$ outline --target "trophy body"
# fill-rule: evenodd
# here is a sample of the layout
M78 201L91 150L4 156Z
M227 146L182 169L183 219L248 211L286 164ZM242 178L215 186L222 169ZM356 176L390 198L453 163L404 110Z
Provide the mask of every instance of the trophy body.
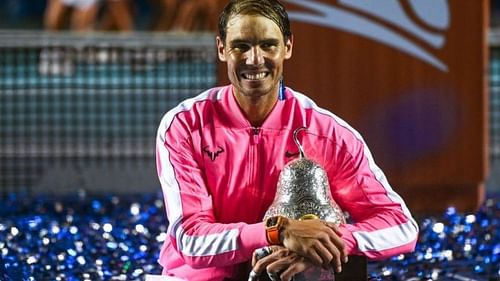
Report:
M299 158L292 161L285 166L280 175L278 182L277 193L273 202L265 214L265 218L273 216L279 215L294 219L307 219L312 217L335 223L337 225L345 222L344 216L341 210L332 198L327 176L323 168L312 160L305 158Z
M280 174L275 199L265 214L265 218L279 215L294 219L320 219L325 221L332 222L338 225L345 222L344 216L341 210L332 197L327 175L324 169L317 163L305 157L303 149L297 138L297 133L306 128L299 128L294 131L294 140L299 149L300 157L287 163ZM335 280L333 270L325 270L318 267L315 267L294 276L293 280L297 281L314 280Z

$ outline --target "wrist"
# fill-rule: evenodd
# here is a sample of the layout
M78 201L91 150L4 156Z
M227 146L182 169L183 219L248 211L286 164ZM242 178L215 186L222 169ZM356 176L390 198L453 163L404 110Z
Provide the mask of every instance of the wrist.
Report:
M286 217L280 216L274 216L266 219L265 222L266 232L266 236L267 240L270 245L281 245L283 244L284 234L284 229L288 223L288 219Z
M290 219L284 217L284 221L283 221L279 234L280 234L279 238L280 237L281 244L283 245L284 242L286 237L286 231L288 228L289 222L290 224Z

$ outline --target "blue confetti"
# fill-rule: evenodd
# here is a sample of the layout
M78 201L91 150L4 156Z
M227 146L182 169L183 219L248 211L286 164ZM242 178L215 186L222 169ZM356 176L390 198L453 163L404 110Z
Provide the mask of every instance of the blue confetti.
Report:
M167 222L162 205L158 206L158 198L162 203L161 194L110 196L91 196L84 192L79 192L74 195L57 198L51 196L41 195L34 197L24 194L8 194L2 201L0 211L2 218L0 225L0 280L108 280L118 276L123 280L144 280L144 274L161 274L161 269L157 262L161 243L155 239L166 231ZM140 206L141 212L137 214L141 221L141 225L149 231L136 232L137 219L130 215L131 206Z
M74 195L57 198L46 195L31 197L25 194L7 194L0 205L0 280L109 280L116 277L122 280L143 280L146 274L161 274L161 269L157 262L159 252L166 235L167 223L161 194L97 196L80 191ZM500 280L500 197L489 197L475 214L462 214L453 207L447 208L441 217L431 217L419 218L420 232L415 252L397 256L387 260L369 263L369 281L398 280Z

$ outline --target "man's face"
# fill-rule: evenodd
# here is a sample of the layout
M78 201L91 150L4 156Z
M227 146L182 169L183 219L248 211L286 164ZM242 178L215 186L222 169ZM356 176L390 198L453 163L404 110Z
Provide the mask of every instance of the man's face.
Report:
M227 24L226 41L222 42L221 38L217 37L217 43L219 59L227 63L228 73L229 79L235 88L236 94L252 98L256 98L268 94L277 95L279 84L282 74L284 60L290 58L292 53L292 41L288 39L285 45L283 36L278 26L271 20L265 17L256 15L237 15L231 17Z

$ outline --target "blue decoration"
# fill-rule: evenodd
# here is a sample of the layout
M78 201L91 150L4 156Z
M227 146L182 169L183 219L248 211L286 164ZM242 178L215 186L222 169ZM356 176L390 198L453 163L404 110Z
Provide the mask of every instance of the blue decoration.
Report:
M161 245L166 237L167 223L161 194L91 196L82 191L70 196L56 196L38 195L34 197L23 194L7 194L0 206L0 280L112 280L143 280L145 274L161 274L161 269L157 262ZM420 233L415 252L394 257L388 260L369 263L370 280L500 280L500 197L490 196L478 211L472 214L464 214L451 207L446 210L441 217L419 217Z
M75 195L56 198L43 195L32 197L22 194L9 194L2 202L0 209L1 220L0 225L0 280L109 280L113 277L120 277L120 280L144 280L144 274L161 274L161 269L157 262L158 256L167 226L167 221L164 214L163 201L160 194L139 196L88 196L83 191ZM131 205L142 211L134 216L130 214Z
M429 217L420 219L420 234L415 252L399 256L386 261L372 262L368 265L372 280L489 280L487 281L500 280L500 198L496 196L490 196L475 214L459 214L456 209L451 207L446 210L442 217Z

